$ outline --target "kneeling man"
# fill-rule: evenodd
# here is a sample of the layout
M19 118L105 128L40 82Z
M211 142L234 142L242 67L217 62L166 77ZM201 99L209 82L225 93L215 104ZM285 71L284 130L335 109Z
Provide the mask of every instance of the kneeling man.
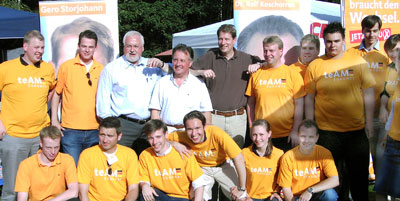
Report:
M38 200L73 200L77 200L78 192L78 182L74 160L69 154L59 153L61 136L61 132L57 127L51 126L43 128L40 132L40 144L41 150L36 154L26 159L20 163L16 179L15 192L17 192L17 201Z
M189 193L190 187L191 185L194 191L194 198L190 199L196 201L201 201L203 197L204 185L203 173L194 156L189 156L182 159L178 151L176 151L166 139L168 135L167 125L160 120L151 120L145 124L143 130L151 146L141 153L139 158L140 166L140 186L142 190L141 200L150 201L157 201L172 200L189 200Z
M200 111L192 111L185 115L183 122L185 127L185 131L177 131L169 134L168 138L174 146L181 150L182 145L180 143L191 149L203 171L207 182L205 188L204 199L207 200L211 199L211 189L215 180L220 184L222 191L228 199L230 196L230 189L236 186L240 192L237 196L239 198L243 198L247 196L245 187L246 183L246 173L244 161L244 158L239 147L231 137L224 131L217 126L209 125L206 126L206 118Z
M300 123L298 132L299 138L299 145L287 152L282 156L280 170L278 178L278 183L282 188L285 201L291 201L295 200L306 201L312 200L331 201L336 201L338 197L336 192L333 188L339 185L338 173L332 156L329 150L319 145L315 145L318 139L318 128L315 122L311 120L305 120Z
M117 144L122 135L121 121L116 117L107 117L100 123L99 130L99 145L94 146L84 150L80 156L78 164L79 197L81 201L115 201L119 200L134 201L137 199L138 194L139 172L137 154L131 149L122 145Z

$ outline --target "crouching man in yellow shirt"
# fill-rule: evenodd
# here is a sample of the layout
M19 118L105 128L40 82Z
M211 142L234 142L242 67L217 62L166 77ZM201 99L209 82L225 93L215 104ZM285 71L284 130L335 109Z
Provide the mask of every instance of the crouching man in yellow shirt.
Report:
M40 132L40 145L41 149L34 155L26 159L20 163L16 179L15 192L17 192L17 201L38 200L43 200L62 201L60 200L76 201L78 194L78 181L75 164L73 159L69 154L59 153L61 137L61 132L57 127L51 126L43 128Z
M336 201L338 197L337 193L333 188L339 185L338 173L332 156L329 150L321 146L316 144L319 136L317 132L318 128L315 122L311 120L304 120L299 126L299 145L284 154L282 158L278 179L278 183L282 188L285 201L310 201L308 200L317 201Z
M99 144L90 148L85 149L79 157L78 168L79 196L81 201L117 201L121 200L128 201L135 201L138 196L139 171L137 155L133 150L125 146L117 144L122 136L122 128L120 120L116 117L107 117L101 121L99 128Z
M156 120L151 120L145 124L143 130L151 146L141 153L139 158L140 168L140 185L142 192L140 196L140 200L149 201L158 201L171 200L180 201L189 200L189 195L190 187L192 187L194 191L194 196L190 200L199 201L203 200L204 183L204 177L201 169L194 156L190 156L182 158L177 150L175 150L167 140L168 134L168 130L166 124L160 120L154 119Z

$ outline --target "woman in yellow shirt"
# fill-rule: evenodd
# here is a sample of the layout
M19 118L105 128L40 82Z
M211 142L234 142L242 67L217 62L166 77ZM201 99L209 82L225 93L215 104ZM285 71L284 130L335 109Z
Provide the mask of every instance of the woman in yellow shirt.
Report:
M271 132L269 123L263 119L259 119L253 122L251 130L251 137L253 144L248 147L243 149L242 153L244 157L246 169L246 190L249 196L254 201L271 200L276 201L280 201L282 200L279 194L280 189L277 184L277 180L279 167L279 161L284 152L281 150L273 146L271 140ZM232 197L235 198L238 191L236 187L232 189Z

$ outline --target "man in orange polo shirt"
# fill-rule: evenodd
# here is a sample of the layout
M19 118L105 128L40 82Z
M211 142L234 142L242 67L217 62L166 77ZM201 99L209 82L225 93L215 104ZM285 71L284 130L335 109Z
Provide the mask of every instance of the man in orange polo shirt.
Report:
M95 108L97 87L100 74L104 66L95 60L93 56L97 46L98 39L96 33L90 30L85 30L79 34L78 48L77 46L78 53L75 58L67 61L62 64L58 71L58 81L55 89L56 91L53 96L51 108L52 108L51 123L62 131L64 136L61 141L63 152L71 155L74 159L76 166L78 162L80 154L83 150L94 145L98 144L98 123ZM58 119L58 107L62 101L62 120L61 125ZM60 98L62 94L62 100Z
M18 171L16 180L15 191L17 193L17 201L38 200L77 200L78 192L78 179L75 165L73 165L73 158L67 154L59 153L61 136L61 133L59 129L53 126L48 126L40 131L40 143L41 149L36 154L21 162Z

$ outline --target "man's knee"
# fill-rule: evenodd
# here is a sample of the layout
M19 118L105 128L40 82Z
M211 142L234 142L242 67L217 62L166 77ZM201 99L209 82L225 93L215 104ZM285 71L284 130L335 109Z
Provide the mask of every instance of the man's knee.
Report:
M333 189L328 189L324 191L323 192L321 196L320 195L320 200L323 201L336 201L338 198L338 196L335 190Z

